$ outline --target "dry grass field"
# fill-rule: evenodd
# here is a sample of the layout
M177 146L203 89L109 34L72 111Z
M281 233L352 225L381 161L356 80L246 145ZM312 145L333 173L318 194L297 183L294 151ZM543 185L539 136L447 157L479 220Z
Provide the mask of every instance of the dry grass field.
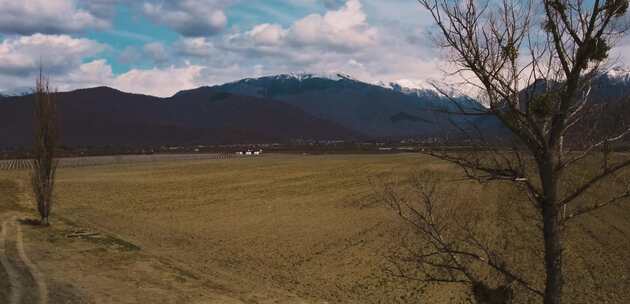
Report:
M168 161L149 163L133 163L60 169L58 173L57 204L53 209L52 228L44 229L24 226L24 241L33 261L38 265L49 286L51 303L447 303L465 303L463 289L447 286L424 286L417 282L403 280L392 276L390 256L399 249L400 234L408 229L378 197L378 180L399 181L402 185L414 170L436 172L452 180L462 176L454 167L422 155L403 154L398 155L324 155L320 156L272 155L257 159L235 159ZM610 207L586 216L573 223L567 231L567 287L564 293L568 303L630 303L630 205ZM448 197L443 203L458 202L464 216L483 215L478 222L480 230L506 246L519 269L535 280L540 277L541 266L533 227L521 226L518 217L509 206L517 204L518 196L503 187L453 182L441 186ZM11 212L34 214L29 196L27 171L0 171L0 214Z

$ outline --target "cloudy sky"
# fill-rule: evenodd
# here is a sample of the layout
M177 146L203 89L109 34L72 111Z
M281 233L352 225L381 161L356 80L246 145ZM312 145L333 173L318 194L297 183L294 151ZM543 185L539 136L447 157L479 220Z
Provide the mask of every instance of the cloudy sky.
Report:
M232 81L243 78L294 72L331 73L345 73L368 82L395 81L411 84L441 77L443 64L428 35L431 20L415 0L104 0L0 0L0 92L23 92L32 86L40 61L59 90L106 85L126 91L167 97L180 90Z
M0 92L21 92L31 87L40 61L54 84L61 90L102 85L108 85L125 91L165 96L170 96L179 90L231 81L243 78L293 72L344 73L366 81L420 80L439 74L436 52L429 41L426 28L429 20L415 0L151 0L133 1L111 0L0 0Z

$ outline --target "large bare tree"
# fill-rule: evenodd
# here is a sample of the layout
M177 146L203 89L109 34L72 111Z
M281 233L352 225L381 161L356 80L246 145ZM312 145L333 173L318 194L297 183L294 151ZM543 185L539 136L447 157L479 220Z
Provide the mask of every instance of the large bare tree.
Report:
M507 182L522 191L537 213L532 226L539 226L543 244L545 278L543 288L538 288L514 271L494 252L472 235L454 242L445 235L446 228L435 215L432 187L421 186L420 205L410 205L393 192L388 192L389 201L429 244L431 249L416 255L413 261L434 272L425 272L424 281L465 283L479 289L484 279L474 276L470 265L473 261L501 275L509 282L523 287L546 304L562 303L564 231L570 221L588 212L627 200L630 196L630 186L601 201L580 200L590 191L608 182L630 165L630 157L621 153L615 153L614 145L630 133L629 125L622 121L600 128L595 115L603 113L604 106L590 95L594 81L610 63L609 52L624 32L623 18L628 8L628 0L418 0L430 13L436 25L436 37L440 46L448 50L449 60L466 83L479 89L485 109L458 108L450 113L467 117L467 123L459 123L457 129L471 145L470 150L465 153L434 149L428 153L460 166L469 178L483 182L494 181ZM509 134L498 140L475 123L477 117L494 117ZM571 179L571 169L592 164L596 159L598 164L584 180ZM511 298L507 292L504 299Z
M57 163L55 156L58 138L57 106L55 96L55 92L51 89L48 78L44 75L41 69L36 82L34 98L34 144L33 151L34 157L32 175L32 185L37 205L37 209L40 215L42 225L49 225L49 218L53 203L53 196Z

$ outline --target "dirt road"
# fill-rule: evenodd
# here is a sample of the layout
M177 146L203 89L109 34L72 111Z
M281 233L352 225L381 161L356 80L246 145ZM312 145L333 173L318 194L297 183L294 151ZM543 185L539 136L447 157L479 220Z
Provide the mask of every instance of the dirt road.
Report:
M30 259L24 248L23 233L21 224L17 222L18 215L9 213L4 215L2 219L2 232L0 235L0 261L8 284L7 303L12 304L33 303L48 304L48 289L45 279L35 264Z

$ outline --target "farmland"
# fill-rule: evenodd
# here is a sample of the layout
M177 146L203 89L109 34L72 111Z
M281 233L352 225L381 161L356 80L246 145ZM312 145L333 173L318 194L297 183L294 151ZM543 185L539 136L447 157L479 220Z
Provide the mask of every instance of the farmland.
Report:
M510 236L508 248L534 247L532 252L513 254L513 260L527 276L538 282L542 271L536 250L537 240L529 237L532 227L515 231L507 220L513 217L505 206L517 202L519 197L503 187L459 182L462 173L450 165L419 154L392 155L270 155L246 161L239 159L200 159L149 161L113 161L96 166L66 166L59 169L52 228L47 230L25 227L26 246L51 286L60 286L50 295L71 303L133 303L140 299L154 303L460 303L466 295L461 288L443 285L425 285L396 277L391 272L391 256L399 249L400 235L408 230L392 210L381 201L378 192L380 181L392 181L405 185L410 174L417 170L441 174L452 182L442 185L449 197L443 203L456 202L462 204L462 215L482 213L481 230L498 237ZM630 241L630 208L626 205L606 208L581 218L568 229L566 297L569 303L630 303ZM34 212L28 190L28 170L0 170L0 190L5 195L0 204L0 212Z
M204 153L202 154L156 154L134 155L97 156L83 157L73 157L63 158L59 160L59 167L63 168L93 166L121 164L167 161L196 160L223 159L245 157L245 155L238 155L230 153L216 153L212 154ZM9 160L0 160L0 171L5 170L19 170L32 168L32 160L26 159L13 159Z

